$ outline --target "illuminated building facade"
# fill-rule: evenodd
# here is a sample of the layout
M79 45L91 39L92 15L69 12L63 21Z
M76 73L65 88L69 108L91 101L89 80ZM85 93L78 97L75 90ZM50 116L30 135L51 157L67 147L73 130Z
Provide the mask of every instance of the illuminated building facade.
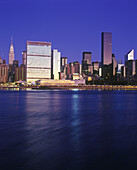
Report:
M59 80L60 65L60 61L61 53L57 51L59 50L55 49L52 51L52 67L51 65L52 71L52 78L58 80Z
M85 75L89 75L93 73L93 68L91 62L91 54L93 53L89 52L83 52L83 56L82 65L82 71Z
M1 62L0 65L0 83L4 83L8 82L8 66L5 61L4 63L5 60L4 59L2 64Z
M103 32L101 35L102 40L101 38L102 43L101 44L102 48L100 49L102 49L101 53L102 51L102 65L107 65L112 64L112 33L107 32Z
M15 58L14 50L13 45L12 39L11 42L9 54L9 65L12 65Z
M125 56L125 62L129 61L130 60L134 60L134 49L130 50Z
M26 51L23 51L22 54L22 64L26 65Z
M34 82L40 80L51 79L51 43L47 42L43 42L27 41L27 45L26 50L27 54L26 67L26 81L29 82Z

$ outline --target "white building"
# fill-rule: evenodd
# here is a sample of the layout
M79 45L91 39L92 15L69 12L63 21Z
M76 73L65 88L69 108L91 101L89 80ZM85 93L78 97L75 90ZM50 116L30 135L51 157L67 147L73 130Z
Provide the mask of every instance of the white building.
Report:
M130 50L125 56L125 62L130 60L134 60L134 49Z
M61 53L60 51L59 53L57 49L54 49L52 52L52 73L53 79L58 80L59 80L60 64L60 61Z
M123 64L118 64L118 66L117 73L120 74L121 72L121 68L125 65Z
M51 79L51 43L47 42L43 42L27 41L27 45L26 49L27 55L26 60L27 58L26 65L26 78L27 82L34 82L38 80L42 80Z

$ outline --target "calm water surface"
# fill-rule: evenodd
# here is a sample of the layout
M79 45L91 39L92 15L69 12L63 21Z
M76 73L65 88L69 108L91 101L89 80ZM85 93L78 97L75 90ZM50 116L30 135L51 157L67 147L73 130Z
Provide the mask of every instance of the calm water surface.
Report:
M0 170L21 170L65 170L108 169L137 169L137 91L0 91Z

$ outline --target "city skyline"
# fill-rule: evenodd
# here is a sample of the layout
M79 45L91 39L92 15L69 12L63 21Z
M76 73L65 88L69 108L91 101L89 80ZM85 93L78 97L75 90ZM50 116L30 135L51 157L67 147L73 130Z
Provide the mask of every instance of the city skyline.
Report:
M121 59L124 64L124 57L127 52L132 49L137 49L137 43L136 32L137 28L136 19L137 14L136 10L137 2L133 0L129 2L130 1L113 1L109 2L108 0L94 2L90 2L87 0L83 4L80 0L78 6L77 3L79 1L68 1L64 2L60 0L58 3L53 0L45 3L43 0L39 1L22 1L18 2L14 0L12 2L8 1L0 1L0 12L2 17L0 19L2 26L0 36L1 36L0 45L0 56L4 58L8 61L8 56L10 44L10 39L13 35L13 42L15 53L15 58L21 64L22 57L22 53L26 48L26 41L41 41L52 42L53 49L57 49L61 52L63 57L68 57L68 62L75 61L82 61L82 52L87 51L92 51L92 61L101 61L101 41L100 36L101 32L112 32L112 53L114 53L117 60ZM127 21L130 21L132 24L127 24ZM128 11L129 5L132 10ZM39 11L37 13L35 16L35 11ZM135 58L136 60L136 53Z

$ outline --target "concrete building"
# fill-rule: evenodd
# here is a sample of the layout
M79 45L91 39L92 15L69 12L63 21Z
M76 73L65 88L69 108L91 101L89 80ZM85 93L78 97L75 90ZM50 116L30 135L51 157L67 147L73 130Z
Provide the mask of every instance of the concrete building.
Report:
M22 54L22 64L25 65L26 65L26 58L27 54L26 56L26 51L23 51Z
M133 60L128 60L130 61L126 61L125 65L126 77L129 81L132 77L133 76L135 75L135 61Z
M9 65L12 65L14 60L15 60L15 56L14 51L12 39L11 38L11 43L9 53Z
M92 62L93 68L93 74L95 75L99 75L99 62L97 60L96 62Z
M74 64L74 68L75 72L74 70L75 73L80 73L80 65L78 61L76 61L72 64Z
M125 62L129 61L130 60L134 60L134 49L130 50L125 56Z
M0 83L4 83L8 82L8 69L9 69L8 65L4 62L2 63L0 63ZM5 59L5 61L6 61L6 60Z
M1 56L0 59L0 64L4 63L3 62Z
M45 42L31 41L27 41L26 52L27 52L27 56L26 73L26 78L27 82L34 82L40 80L52 79L51 78L51 43L49 42Z
M61 52L58 52L57 48L56 50L55 48L52 52L52 60L51 58L52 62L51 61L52 65L51 63L52 74L52 78L58 80L59 80L60 66L60 62Z
M113 76L115 76L117 72L117 62L114 54L112 54L112 66L113 72Z
M26 81L26 66L22 64L20 67L16 67L15 70L15 81L21 81L19 80L23 81Z

